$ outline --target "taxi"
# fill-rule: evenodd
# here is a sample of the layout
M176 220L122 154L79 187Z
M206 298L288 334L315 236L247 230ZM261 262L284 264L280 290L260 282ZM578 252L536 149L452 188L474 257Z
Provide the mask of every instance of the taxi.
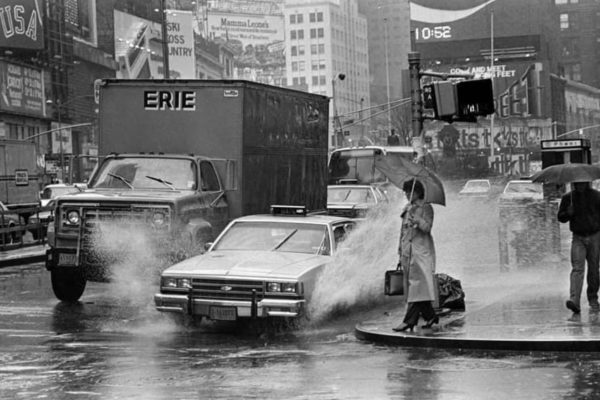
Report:
M168 268L161 274L160 291L154 297L156 310L177 313L219 321L231 321L254 318L296 318L304 315L319 273L331 262L342 241L355 225L356 221L345 217L307 213L305 207L287 206L271 206L271 214L246 216L233 220L209 247L206 253L187 259Z
M343 215L354 218L359 218L363 219L367 216L368 211L383 203L388 203L389 200L385 192L375 185L365 185L357 184L353 182L335 185L328 185L327 190L327 210L330 215Z

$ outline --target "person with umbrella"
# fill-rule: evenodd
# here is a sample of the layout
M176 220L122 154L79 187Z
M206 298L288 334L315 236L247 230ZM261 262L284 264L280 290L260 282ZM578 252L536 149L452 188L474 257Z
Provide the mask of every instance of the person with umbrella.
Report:
M423 328L430 328L434 324L439 322L432 304L435 299L434 275L435 269L435 249L431 232L434 214L432 205L425 201L425 190L420 180L412 179L405 182L402 188L409 202L401 213L402 223L399 247L400 265L404 268L408 283L407 296L408 305L402 324L392 329L396 331L412 330L422 316L426 322Z
M584 281L585 265L587 261L587 297L591 311L598 312L600 308L598 300L598 293L600 281L600 192L591 188L590 181L600 178L600 167L581 163L570 163L550 166L532 176L532 181L547 183L560 184L573 183L573 189L561 197L557 218L559 222L564 223L569 222L569 228L572 233L571 250L571 265L569 298L566 302L566 307L577 314L581 311L580 300Z

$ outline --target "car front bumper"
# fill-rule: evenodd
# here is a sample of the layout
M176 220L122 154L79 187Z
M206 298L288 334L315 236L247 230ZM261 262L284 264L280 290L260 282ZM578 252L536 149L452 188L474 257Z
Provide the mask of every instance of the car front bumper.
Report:
M169 294L157 293L154 298L157 311L187 314L193 316L204 316L218 320L232 320L231 314L223 317L217 311L222 309L235 310L235 319L242 318L250 318L254 317L258 318L279 317L296 318L303 314L305 306L305 299L262 299L254 301L219 300L190 297L188 294Z

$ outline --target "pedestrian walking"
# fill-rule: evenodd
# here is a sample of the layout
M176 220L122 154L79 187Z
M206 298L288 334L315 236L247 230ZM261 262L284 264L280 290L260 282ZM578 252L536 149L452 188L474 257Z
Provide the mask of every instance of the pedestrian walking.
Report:
M422 316L426 322L423 328L429 328L440 321L435 313L432 303L435 299L434 273L435 269L435 250L433 238L431 232L434 217L433 206L424 200L425 196L424 188L421 182L415 179L410 179L403 184L403 190L409 202L401 214L402 222L399 249L400 263L405 272L407 279L407 309L402 324L392 329L396 331L412 330Z
M395 129L392 129L390 134L387 139L387 144L391 146L399 146L400 144L400 137L396 134Z
M575 313L580 313L581 309L580 302L584 279L585 267L587 261L587 298L591 310L595 312L600 311L598 299L598 293L600 282L600 192L591 188L590 182L573 182L574 189L562 196L557 217L560 223L569 222L569 228L572 233L571 250L571 265L569 298L566 302L566 307Z

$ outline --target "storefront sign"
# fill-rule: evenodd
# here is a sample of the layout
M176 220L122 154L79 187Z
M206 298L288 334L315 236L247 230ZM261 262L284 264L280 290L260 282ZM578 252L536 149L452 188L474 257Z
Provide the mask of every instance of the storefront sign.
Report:
M43 73L41 69L23 66L3 61L0 61L0 111L8 111L39 116L45 116L44 86Z

